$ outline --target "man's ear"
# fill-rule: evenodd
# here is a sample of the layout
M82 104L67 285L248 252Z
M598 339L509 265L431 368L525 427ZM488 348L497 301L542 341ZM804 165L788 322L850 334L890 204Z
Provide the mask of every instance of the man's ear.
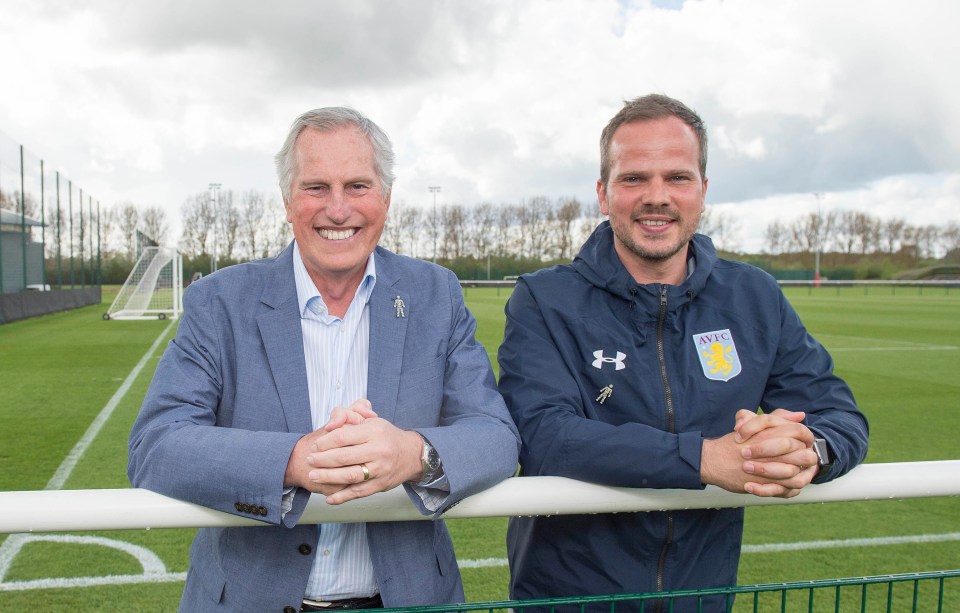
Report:
M601 215L608 215L609 211L606 193L606 188L602 178L597 180L596 188Z

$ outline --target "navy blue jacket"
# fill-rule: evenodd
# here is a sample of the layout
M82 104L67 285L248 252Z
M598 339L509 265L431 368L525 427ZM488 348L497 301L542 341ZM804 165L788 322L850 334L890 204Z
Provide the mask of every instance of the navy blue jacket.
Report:
M696 234L691 242L693 273L680 285L637 285L617 256L609 223L604 221L592 234L573 263L522 276L506 307L505 338L499 350L500 390L522 435L521 470L522 476L555 475L617 487L701 489L700 466L702 440L731 433L737 409L784 409L806 411L806 426L827 440L835 461L814 480L821 483L842 475L865 458L869 428L847 385L833 373L833 362L825 349L809 334L771 276L753 266L719 259L709 238ZM510 520L508 539L512 597L521 599L703 588L735 585L742 533L743 509L724 509L516 518Z

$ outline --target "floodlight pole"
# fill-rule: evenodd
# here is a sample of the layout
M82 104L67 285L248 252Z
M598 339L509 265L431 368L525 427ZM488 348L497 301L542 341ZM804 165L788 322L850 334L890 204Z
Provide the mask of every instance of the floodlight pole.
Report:
M429 186L428 189L433 195L433 262L437 263L437 241L439 230L437 216L437 211L436 194L441 191L441 186Z
M218 268L218 234L217 230L219 225L219 213L218 209L219 201L219 195L221 184L217 183L209 183L209 189L214 208L213 215L214 219L213 224L213 239L211 253L211 273L216 272Z
M821 201L823 194L820 192L814 192L813 194L817 201L817 215L815 255L815 262L814 283L815 287L819 287L821 278L820 271L820 256L822 244L823 220L821 210Z

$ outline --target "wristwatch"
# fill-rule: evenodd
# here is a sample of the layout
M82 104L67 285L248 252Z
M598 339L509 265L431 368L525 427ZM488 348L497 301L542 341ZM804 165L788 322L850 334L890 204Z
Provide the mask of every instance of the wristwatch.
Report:
M437 476L438 471L441 469L441 461L438 453L434 447L423 437L423 449L421 459L423 472L419 484L426 484L432 482Z
M826 439L822 438L814 438L813 449L818 457L818 464L821 469L831 466L833 462Z

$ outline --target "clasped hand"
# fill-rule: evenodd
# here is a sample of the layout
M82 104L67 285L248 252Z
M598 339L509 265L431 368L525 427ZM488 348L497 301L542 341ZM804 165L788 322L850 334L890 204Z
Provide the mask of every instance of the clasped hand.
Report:
M287 466L284 485L302 487L312 492L325 495L327 504L337 504L391 489L404 482L418 479L422 470L421 458L423 441L415 431L402 430L376 415L367 399L359 399L348 408L336 407L325 426L301 438L294 448Z
M730 491L765 496L794 497L816 476L818 468L817 457L812 448L814 435L802 422L806 413L779 409L770 413L758 414L745 410L738 411L733 432L719 438L704 441L701 465L702 483L716 485Z

